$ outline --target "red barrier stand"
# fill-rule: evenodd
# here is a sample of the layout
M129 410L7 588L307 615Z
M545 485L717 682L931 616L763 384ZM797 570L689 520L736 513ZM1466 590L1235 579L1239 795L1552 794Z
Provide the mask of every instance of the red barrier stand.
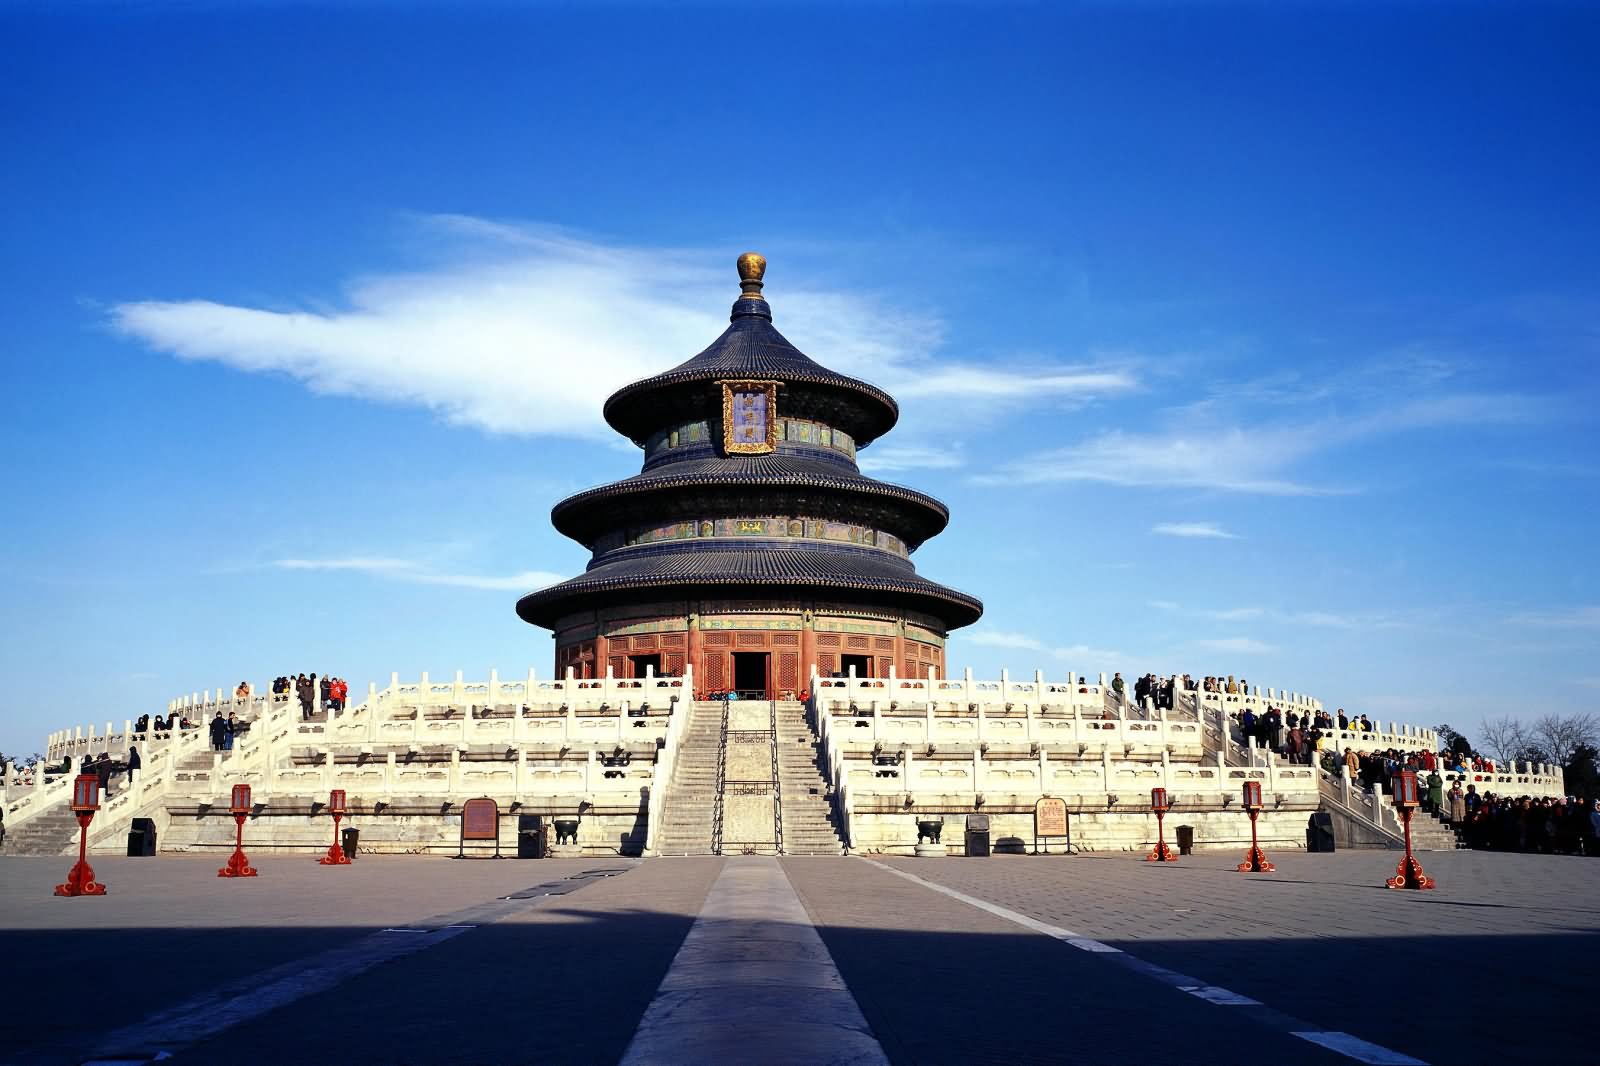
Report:
M1146 861L1177 862L1178 856L1166 845L1164 837L1164 816L1169 806L1168 796L1165 788L1157 787L1152 789L1151 798L1152 809L1158 818L1158 845L1146 857Z
M1396 876L1386 880L1387 887L1394 889L1405 888L1423 890L1436 888L1434 879L1426 875L1412 853L1411 820L1415 809L1419 804L1417 780L1415 770L1401 770L1392 780L1395 804L1402 814L1406 855L1397 869Z
M1258 844L1257 831L1257 819L1263 805L1261 784L1257 781L1246 781L1243 785L1243 803L1248 812L1251 824L1252 840L1251 847L1245 862L1238 865L1237 870L1241 872L1271 872L1275 870L1275 865L1268 861Z
M80 826L80 854L77 862L70 871L66 882L55 886L54 891L55 896L98 896L106 894L106 886L96 881L94 872L86 860L87 830L100 804L98 798L99 783L96 775L84 774L78 776L74 782L71 808L76 815Z
M242 828L251 808L251 787L247 784L236 784L232 789L230 810L237 822L236 848L227 865L218 871L218 877L257 877L257 870L249 865L247 858L242 850Z
M332 844L327 854L317 861L323 866L349 865L352 861L344 854L340 842L339 824L346 811L346 791L341 789L335 789L330 792L329 811L334 821L334 832Z

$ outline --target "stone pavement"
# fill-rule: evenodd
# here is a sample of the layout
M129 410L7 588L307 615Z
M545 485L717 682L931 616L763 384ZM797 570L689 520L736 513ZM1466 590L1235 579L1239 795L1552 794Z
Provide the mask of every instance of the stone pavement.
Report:
M165 1050L173 1063L618 1063L636 1034L654 1034L653 1062L697 1062L696 1025L671 1025L681 1004L711 1005L718 1063L782 1061L829 994L847 1017L852 998L881 1054L894 1063L1234 1063L1245 1057L1292 1063L1588 1061L1587 1008L1600 942L1600 860L1460 852L1424 856L1441 887L1430 894L1381 889L1397 858L1386 852L1278 855L1275 875L1237 874L1234 856L1204 853L1162 866L1127 856L916 860L843 858L476 861L362 855L352 867L320 868L311 856L262 856L260 879L231 882L215 878L218 857L105 858L94 865L111 892L102 899L55 899L49 892L69 865L61 859L0 858L0 933L8 975L0 1020L0 1062L20 1064L146 1061ZM847 1021L807 1062L852 1061L864 1025ZM1300 1027L1341 1031L1357 1042L1338 1053L1292 1035ZM1410 977L1403 996L1393 986L1397 961ZM686 941L697 920L717 937ZM713 998L673 996L690 988L715 989Z
M1393 852L1349 851L1333 854L1290 853L1270 856L1279 866L1272 874L1242 874L1233 868L1241 857L1205 851L1171 864L1147 863L1120 856L1018 857L995 861L888 859L887 865L1105 942L1151 963L1189 974L1281 1010L1428 1061L1442 1063L1580 1061L1593 1059L1585 1008L1600 961L1600 859L1459 851L1422 855L1426 870L1440 885L1433 891L1398 891L1381 887L1399 860ZM1410 976L1403 991L1396 988L1396 968Z

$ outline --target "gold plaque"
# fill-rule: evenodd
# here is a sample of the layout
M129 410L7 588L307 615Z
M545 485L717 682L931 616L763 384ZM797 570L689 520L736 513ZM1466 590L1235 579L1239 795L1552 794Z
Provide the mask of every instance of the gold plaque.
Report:
M725 380L719 382L723 390L723 429L724 451L728 454L767 454L775 451L778 441L778 423L776 411L777 381L739 381Z

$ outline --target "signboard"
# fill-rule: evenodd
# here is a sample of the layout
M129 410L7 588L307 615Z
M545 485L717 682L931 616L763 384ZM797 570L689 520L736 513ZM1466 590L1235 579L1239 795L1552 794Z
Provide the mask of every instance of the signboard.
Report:
M1056 797L1043 797L1035 804L1035 835L1041 837L1062 837L1067 835L1067 812L1064 800Z
M990 828L988 815L978 814L969 814L966 818L966 829L971 832L989 832Z
M481 797L466 801L462 808L461 833L461 842L457 857L464 857L465 841L494 841L494 858L500 858L498 832L499 828L498 807L493 798Z
M492 840L498 837L498 810L496 802L489 798L478 798L467 801L463 807L462 820L462 839L467 840Z
M778 441L778 424L776 414L777 381L722 381L723 395L723 447L726 454L766 454L774 451Z
M1051 838L1066 838L1066 850L1070 854L1072 849L1067 811L1065 801L1058 797L1044 796L1036 802L1034 811L1035 825L1035 840L1034 853L1039 854L1040 841L1043 841L1045 854L1049 854L1049 842Z

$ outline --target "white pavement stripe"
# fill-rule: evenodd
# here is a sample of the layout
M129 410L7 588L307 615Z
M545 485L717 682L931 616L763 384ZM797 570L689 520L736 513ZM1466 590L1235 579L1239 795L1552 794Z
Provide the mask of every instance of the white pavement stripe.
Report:
M145 1047L166 1050L190 1046L268 1012L314 994L327 991L379 964L429 948L464 932L471 927L453 926L436 930L402 930L426 935L398 937L388 930L372 934L355 943L276 967L248 980L247 987L198 997L184 1004L108 1034L101 1042L99 1059L112 1058L123 1048Z
M729 858L641 1020L621 1060L621 1066L662 1066L695 1063L827 1066L888 1066L888 1060L776 858Z
M1255 1007L1265 1007L1261 1002L1158 966L1075 932L1048 923L871 859L862 859L892 874L1006 920L1088 952L1119 955L1115 961L1127 968L1217 1005ZM1272 1015L1290 1021L1292 1035L1362 1062L1386 1066L1429 1066L1426 1062L1339 1031L1318 1030L1315 1026L1268 1008L1263 1008ZM1266 1023L1260 1012L1256 1012L1256 1020Z
M1204 986L1200 987L1181 987L1181 990L1204 1000L1218 1005L1235 1006L1258 1006L1262 1005L1259 1001L1217 986Z
M1428 1066L1423 1061L1366 1041L1340 1031L1295 1031L1293 1035L1373 1066Z
M348 944L262 971L112 1032L99 1041L89 1062L159 1061L170 1056L169 1052L196 1044L234 1026L318 992L328 991L376 966L427 949L477 927L478 922L489 922L537 906L543 899L564 893L541 891L561 888L564 881L578 881L596 875L612 876L611 870L589 872L532 887L524 893L426 919L433 925L384 928ZM153 1048L141 1059L128 1050L133 1048ZM524 906L504 906L507 900L525 902Z

